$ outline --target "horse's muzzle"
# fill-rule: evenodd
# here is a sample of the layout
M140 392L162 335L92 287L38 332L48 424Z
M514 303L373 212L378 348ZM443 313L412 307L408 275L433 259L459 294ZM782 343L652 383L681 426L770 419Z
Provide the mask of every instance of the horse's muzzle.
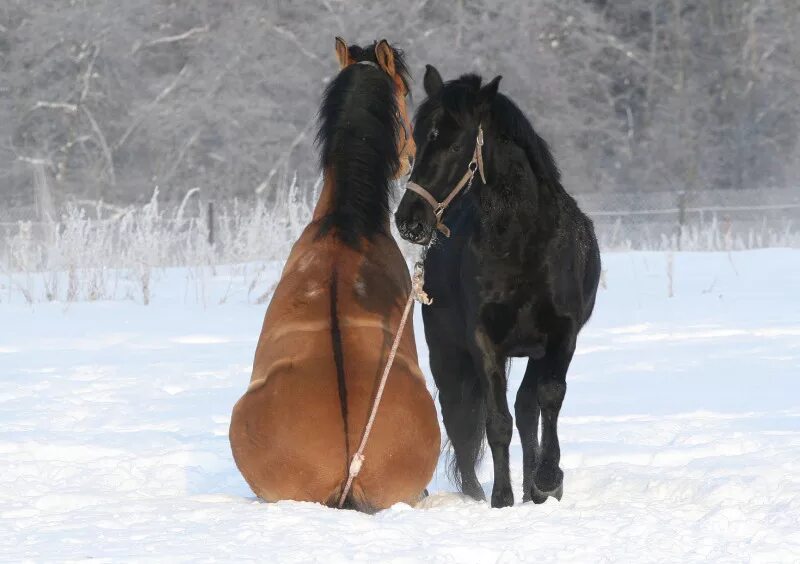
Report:
M395 221L399 232L402 238L414 244L426 245L432 239L433 229L425 218L424 209L417 209L419 206L411 206L410 210L406 209L407 213L403 213L402 208L395 215Z

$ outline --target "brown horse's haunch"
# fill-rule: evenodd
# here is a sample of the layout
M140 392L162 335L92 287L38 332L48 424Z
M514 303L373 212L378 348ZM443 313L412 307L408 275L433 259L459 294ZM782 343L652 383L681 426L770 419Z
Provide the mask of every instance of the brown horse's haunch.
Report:
M250 385L231 414L230 439L235 462L255 494L267 501L290 499L335 505L347 479L350 460L358 446L411 286L406 264L389 230L388 202L391 179L406 173L415 151L405 104L408 79L401 55L384 40L368 48L348 47L337 37L336 51L342 70L325 92L318 140L322 150L323 190L312 221L293 247L265 317L256 352ZM375 512L398 502L413 503L420 498L436 466L440 445L439 427L434 406L418 364L411 320L404 331L373 430L366 447L364 466L354 482L345 506Z

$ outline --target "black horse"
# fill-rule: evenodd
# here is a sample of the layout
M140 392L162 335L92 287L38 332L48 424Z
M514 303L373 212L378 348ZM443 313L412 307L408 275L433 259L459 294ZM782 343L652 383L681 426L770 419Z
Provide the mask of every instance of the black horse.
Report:
M561 499L563 478L556 424L566 390L566 374L575 349L577 335L592 313L601 270L600 257L592 223L562 187L559 172L548 147L514 103L498 92L499 76L481 88L481 77L469 74L444 84L438 70L429 65L423 82L428 97L417 111L414 134L417 147L417 162L395 218L402 237L425 246L437 230L448 236L438 236L425 256L425 290L435 301L422 310L433 375L438 388L444 423L454 451L453 473L462 491L475 499L486 499L475 470L486 434L494 462L493 507L511 506L514 502L509 473L509 446L512 434L512 419L506 399L507 380L506 365L509 357L528 357L527 369L516 397L515 412L523 450L524 470L524 501L544 502L549 495ZM540 411L542 420L542 444L539 448L538 432Z

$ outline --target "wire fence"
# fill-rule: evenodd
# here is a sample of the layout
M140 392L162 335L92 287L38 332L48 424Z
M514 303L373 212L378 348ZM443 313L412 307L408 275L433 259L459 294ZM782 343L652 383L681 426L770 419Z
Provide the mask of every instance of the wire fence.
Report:
M181 266L197 264L226 264L250 260L281 259L310 219L319 186L303 189L293 180L286 190L249 201L203 199L199 189L191 190L181 203L161 206L156 191L149 203L122 207L101 202L76 201L63 205L60 213L34 206L3 211L0 217L0 264L5 270L54 268L67 256L79 262L76 266L123 266L140 240L153 244L152 248L136 251L141 254L149 251L148 262L158 266ZM594 221L601 247L605 250L739 250L777 246L800 247L800 190L713 191L683 192L577 194L578 203ZM92 256L86 256L87 249L92 249Z
M629 249L644 250L739 250L769 247L800 247L800 190L716 190L643 193L579 194L577 199L582 208L593 218L602 247L607 250Z
M55 300L68 301L132 298L149 304L153 274L169 267L186 267L189 276L203 277L221 265L264 264L283 260L311 218L319 186L310 189L302 188L294 181L284 190L248 201L203 199L199 190L190 191L180 204L160 205L157 190L147 204L123 207L99 202L73 202L63 205L58 214L52 209L6 210L0 222L0 295L22 295L27 302ZM576 199L593 219L602 250L725 251L777 247L800 248L800 195L793 191L753 192L749 194L722 192L713 193L581 194ZM413 246L401 241L401 247L411 257L415 251ZM256 281L263 271L251 268Z

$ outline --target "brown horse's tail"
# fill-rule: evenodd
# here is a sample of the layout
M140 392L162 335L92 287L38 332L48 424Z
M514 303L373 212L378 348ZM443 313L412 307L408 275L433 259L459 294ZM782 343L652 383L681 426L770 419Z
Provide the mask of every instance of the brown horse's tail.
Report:
M337 375L338 388L345 443L345 456L344 465L345 477L336 490L328 500L326 504L332 507L338 507L341 494L344 489L349 472L350 458L350 450L348 420L348 408L347 391L345 379L344 359L341 332L338 316L338 275L335 265L331 280L330 294L331 298L330 308L332 345ZM368 502L360 485L354 480L343 505L344 509L353 509L367 513L375 513L376 509Z
M332 347L337 379L341 415L343 426L344 446L345 458L342 462L345 475L348 476L350 460L350 450L348 420L348 404L342 338L338 315L338 273L335 263L334 265L330 285L330 307ZM344 488L343 482L332 496L335 500L329 500L328 505L338 507L339 499Z
M361 486L358 482L356 477L353 483L342 507L342 509L356 510L363 513L372 514L376 513L377 509L368 501L364 492ZM347 480L345 479L327 501L326 504L330 507L338 508L340 498Z

